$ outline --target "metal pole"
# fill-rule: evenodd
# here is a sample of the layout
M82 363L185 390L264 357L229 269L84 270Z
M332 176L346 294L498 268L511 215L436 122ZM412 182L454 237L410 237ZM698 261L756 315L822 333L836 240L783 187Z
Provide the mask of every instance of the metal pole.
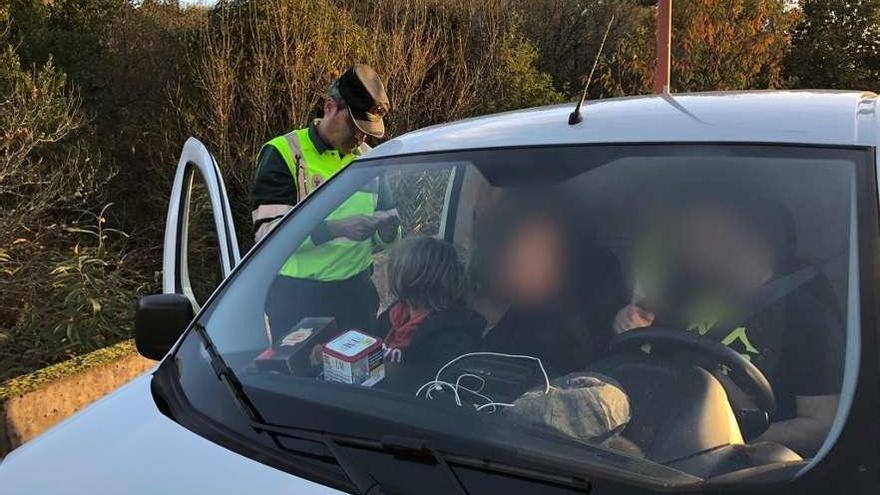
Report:
M655 73L654 94L668 93L670 85L671 39L672 0L659 0L658 4L657 21L657 53Z

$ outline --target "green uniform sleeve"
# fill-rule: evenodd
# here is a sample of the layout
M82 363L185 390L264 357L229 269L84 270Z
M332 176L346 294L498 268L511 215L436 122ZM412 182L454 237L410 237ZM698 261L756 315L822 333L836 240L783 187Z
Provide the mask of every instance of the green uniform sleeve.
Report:
M298 199L294 179L280 152L274 146L268 145L262 148L258 157L256 174L251 196L252 210L263 204L287 204L292 206L296 204Z

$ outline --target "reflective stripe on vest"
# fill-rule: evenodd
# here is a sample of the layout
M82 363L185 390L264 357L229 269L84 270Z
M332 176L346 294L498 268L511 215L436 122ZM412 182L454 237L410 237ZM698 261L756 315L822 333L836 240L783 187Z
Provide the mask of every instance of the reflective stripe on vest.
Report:
M322 281L337 281L350 278L369 268L372 262L372 240L356 241L343 238L334 239L316 246L309 236L285 262L279 273L284 276ZM341 157L336 153L318 153L309 136L308 127L272 139L265 145L275 147L281 154L291 173L298 192L298 201L302 200L324 182L328 180L354 160L358 155L350 154ZM374 215L378 195L374 193L358 191L353 194L325 219L329 221L350 217L354 215Z

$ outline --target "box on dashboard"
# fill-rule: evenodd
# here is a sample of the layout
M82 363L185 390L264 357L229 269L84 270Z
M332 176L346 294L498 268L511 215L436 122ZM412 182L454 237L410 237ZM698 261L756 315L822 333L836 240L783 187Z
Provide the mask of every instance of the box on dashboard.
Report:
M382 344L380 340L357 330L350 330L343 333L323 346L323 368L325 380L350 384L368 386L373 386L384 378L385 372Z
M257 370L291 374L297 376L316 376L319 370L317 362L313 363L311 357L314 348L332 339L337 333L335 319L331 317L308 317L303 319L283 336L280 340L276 340L272 346L257 357L254 362Z

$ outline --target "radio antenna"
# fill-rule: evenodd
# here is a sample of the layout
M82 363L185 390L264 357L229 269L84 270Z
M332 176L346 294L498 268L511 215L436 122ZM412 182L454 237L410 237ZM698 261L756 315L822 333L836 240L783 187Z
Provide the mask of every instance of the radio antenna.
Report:
M595 58L587 79L585 83L581 97L574 110L569 116L568 125L574 125L582 121L581 113L580 110L586 99L593 76L599 60L602 55L607 38L615 18L613 13L607 25Z

